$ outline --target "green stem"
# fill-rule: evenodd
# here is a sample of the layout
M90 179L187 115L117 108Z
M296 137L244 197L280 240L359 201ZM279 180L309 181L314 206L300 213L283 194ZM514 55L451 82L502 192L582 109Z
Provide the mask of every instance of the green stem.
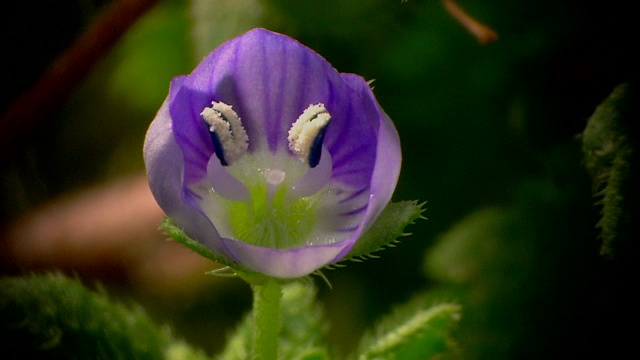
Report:
M280 327L280 303L282 295L282 285L273 279L267 279L264 283L252 285L254 296L253 308L255 320L255 325L253 355L253 360L273 360L277 359L278 347L278 335Z

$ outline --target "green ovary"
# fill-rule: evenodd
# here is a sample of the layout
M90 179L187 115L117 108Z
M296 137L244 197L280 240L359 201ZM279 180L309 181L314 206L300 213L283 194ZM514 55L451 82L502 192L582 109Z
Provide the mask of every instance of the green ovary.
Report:
M316 213L314 205L317 195L304 198L288 199L286 195L286 186L279 186L274 194L268 194L267 184L263 183L250 188L252 200L247 202L227 202L230 225L238 240L255 245L276 248L287 248L302 245L311 232L316 219Z

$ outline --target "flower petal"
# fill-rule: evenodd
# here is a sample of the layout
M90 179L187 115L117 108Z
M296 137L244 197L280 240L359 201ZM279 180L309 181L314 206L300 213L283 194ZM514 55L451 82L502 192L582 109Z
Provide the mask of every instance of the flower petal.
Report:
M378 104L368 84L359 76L351 74L342 74L343 79L355 90L359 89L364 99L374 105L373 109L374 113L368 113L367 117L376 131L376 144L375 161L369 184L370 188L370 193L368 206L359 226L352 239L354 239L332 262L338 261L347 254L353 244L372 224L390 200L397 183L401 166L401 153L400 140L396 129L391 120Z
M229 257L228 251L223 247L217 232L207 217L199 211L191 195L183 191L182 172L184 166L182 152L173 135L171 120L169 113L169 103L179 79L172 84L172 90L158 112L147 133L143 150L148 179L151 191L159 205L168 216L191 237L196 239L213 250L225 256Z
M344 241L328 245L309 246L291 249L278 249L255 246L243 242L222 238L223 243L229 250L237 261L242 264L255 271L274 277L284 279L291 279L304 276L326 265L340 253L341 253L348 244L348 242Z
M324 103L332 116L332 122L327 131L337 134L348 128L352 128L345 139L351 141L368 137L373 133L363 111L353 104L352 98L355 93L343 80L338 72L318 54L288 37L262 29L255 29L240 37L229 41L215 50L189 75L171 107L172 117L181 119L180 124L175 124L176 138L181 145L199 148L200 151L190 151L185 154L187 184L197 180L198 170L190 171L189 166L199 167L204 162L203 158L214 151L208 143L208 135L199 116L200 112L214 100L230 104L241 118L250 140L249 151L261 148L267 148L274 152L279 149L287 149L287 133L291 125L310 104ZM369 155L371 165L374 157L373 146ZM338 149L337 143L330 151ZM344 150L352 149L355 145Z
M327 106L332 115L332 122L328 127L325 136L325 144L332 155L333 163L333 172L332 179L348 186L353 189L360 189L364 184L368 184L372 174L376 156L376 128L379 124L374 120L379 118L376 108L375 103L372 103L367 93L371 91L365 81L357 75L351 75L366 85L366 89L358 87L352 88L346 80L352 77L341 75L345 85L349 88L348 95L339 100L338 99Z
M177 90L175 90L175 95L170 102L169 111L176 143L178 143L184 158L184 178L185 184L191 184L200 180L205 177L206 173L207 164L214 151L208 128L200 116L203 109L211 104L210 96L204 93L194 91L184 86L184 83L190 80L187 76L178 78L183 80ZM174 85L172 81L172 89Z

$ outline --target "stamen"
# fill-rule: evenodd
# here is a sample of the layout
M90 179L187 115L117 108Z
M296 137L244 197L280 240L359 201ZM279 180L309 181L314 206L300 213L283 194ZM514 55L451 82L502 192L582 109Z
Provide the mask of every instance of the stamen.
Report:
M240 119L231 106L221 102L213 101L212 106L204 109L201 113L202 118L209 127L212 141L216 155L223 166L227 166L239 159L247 152L248 146L248 136L242 124Z
M312 168L319 164L322 151L322 144L327 126L330 122L331 116L322 103L314 105L310 105L299 117L293 124L288 134L289 148L302 162L306 162Z

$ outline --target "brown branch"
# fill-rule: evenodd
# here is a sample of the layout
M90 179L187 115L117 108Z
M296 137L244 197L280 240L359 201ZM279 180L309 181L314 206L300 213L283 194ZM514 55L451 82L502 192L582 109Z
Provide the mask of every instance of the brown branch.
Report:
M145 174L140 174L133 177L121 179L64 195L26 214L9 225L4 233L0 230L0 267L6 273L18 274L25 271L38 271L57 270L109 281L129 281L146 288L164 292L185 290L186 280L193 277L206 278L200 275L216 265L176 242L166 242L167 236L156 227L165 215L152 196Z
M477 39L482 44L487 44L496 41L498 37L497 33L491 28L475 19L470 15L459 5L453 0L443 0L443 4L445 8L454 19L455 19Z
M115 0L103 13L97 20L84 31L65 52L54 61L47 70L35 84L12 103L7 110L0 118L0 155L2 161L20 153L29 141L30 133L48 120L67 100L73 91L93 68L142 14L144 14L157 0Z

